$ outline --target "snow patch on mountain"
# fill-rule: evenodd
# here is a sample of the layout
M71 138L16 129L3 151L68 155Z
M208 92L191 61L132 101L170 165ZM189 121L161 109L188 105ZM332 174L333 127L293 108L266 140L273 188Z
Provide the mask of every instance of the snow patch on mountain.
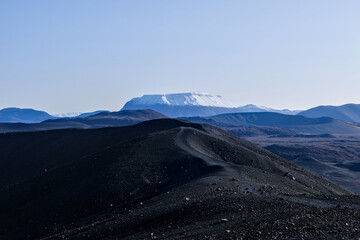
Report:
M68 113L52 114L51 115L58 118L70 118L79 116L79 115L83 113L79 112L70 112Z

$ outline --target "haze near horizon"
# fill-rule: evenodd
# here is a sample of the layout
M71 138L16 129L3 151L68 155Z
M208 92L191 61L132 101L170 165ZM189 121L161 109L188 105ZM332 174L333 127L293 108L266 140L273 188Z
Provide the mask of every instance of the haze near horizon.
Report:
M0 7L0 109L8 107L25 107L39 109L52 113L75 112L85 112L99 109L118 110L131 98L149 94L157 94L191 92L207 92L220 95L236 105L253 104L281 109L304 109L320 105L339 105L347 103L360 103L358 98L360 71L360 41L359 22L360 2L356 1L211 1L163 1L50 1L1 1Z

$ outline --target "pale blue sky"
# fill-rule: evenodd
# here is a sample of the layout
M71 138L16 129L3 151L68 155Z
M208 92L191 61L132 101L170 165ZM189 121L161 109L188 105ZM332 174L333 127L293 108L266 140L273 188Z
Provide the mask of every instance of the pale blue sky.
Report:
M33 1L21 0L2 0L0 4L0 107L30 107L54 113L77 111L81 112L99 109L119 110L129 98L145 94L202 91L218 94L238 105L255 104L278 108L303 109L322 104L342 104L350 102L360 103L360 0L250 0L244 1L216 0L143 1L73 0Z

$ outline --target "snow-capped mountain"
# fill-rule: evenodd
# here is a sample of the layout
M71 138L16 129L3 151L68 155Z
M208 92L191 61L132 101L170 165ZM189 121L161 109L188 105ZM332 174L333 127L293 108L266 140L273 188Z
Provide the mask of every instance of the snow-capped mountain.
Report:
M57 118L83 118L98 114L104 112L110 112L106 110L98 110L96 111L83 113L79 112L73 112L58 114L53 114L51 115Z
M145 95L141 97L134 98L126 104L141 105L158 105L158 104L162 105L181 106L199 106L220 107L224 107L229 108L235 106L225 101L221 96L217 95L213 95L206 93L179 93L175 94L171 94L151 95Z
M133 98L125 104L122 110L132 110L151 109L161 113L170 117L186 117L201 116L201 117L227 113L248 112L275 112L287 114L296 114L296 111L284 110L277 110L265 107L261 107L254 105L249 105L238 107L228 102L218 95L213 95L206 93L177 93L175 94L169 94L147 95L140 97Z
M81 114L83 113L80 112L71 112L67 113L55 114L50 114L53 116L59 118L70 118L77 117Z

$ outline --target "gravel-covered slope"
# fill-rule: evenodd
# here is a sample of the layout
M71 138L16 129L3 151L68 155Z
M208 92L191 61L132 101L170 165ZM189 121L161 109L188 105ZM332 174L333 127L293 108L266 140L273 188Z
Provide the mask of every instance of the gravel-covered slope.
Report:
M144 122L130 127L81 130L62 130L26 133L9 133L0 135L0 239L35 239L39 238L56 239L199 239L219 239L287 237L335 237L334 232L346 237L353 237L359 233L356 227L359 223L359 198L348 191L267 151L217 128L209 126L168 119Z

